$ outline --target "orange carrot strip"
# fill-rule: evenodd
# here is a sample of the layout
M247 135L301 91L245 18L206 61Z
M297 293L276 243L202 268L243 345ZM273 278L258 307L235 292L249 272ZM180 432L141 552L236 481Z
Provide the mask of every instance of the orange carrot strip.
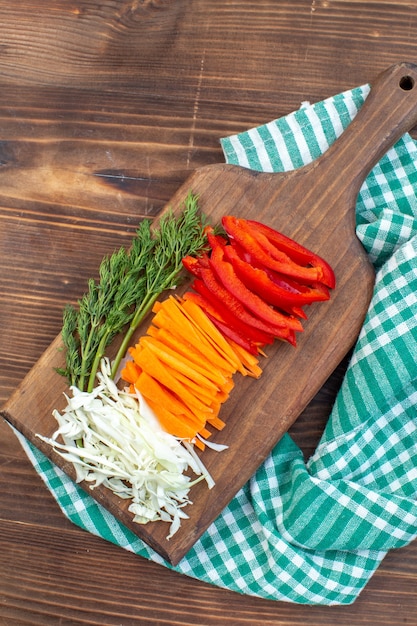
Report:
M165 406L173 413L177 415L184 415L189 419L196 422L197 428L201 423L179 398L157 380L151 376L146 372L142 372L138 378L135 385L145 398L153 400L157 404Z
M222 390L218 392L214 398L214 402L216 403L223 404L229 398L230 394L229 392L223 391Z
M176 371L172 369L169 369L170 373L176 377L190 392L194 394L207 406L211 406L213 401L217 396L217 394L211 391L200 386L191 380L181 373Z
M204 451L206 447L205 445L200 439L196 438L195 438L194 442L193 440L194 445L200 449L202 451Z
M236 354L231 348L229 344L221 333L209 319L200 307L190 300L185 300L182 304L182 308L187 315L198 325L205 334L208 339L216 348L237 370L242 371L242 365Z
M210 404L210 408L211 408L213 412L212 414L213 416L217 416L219 414L221 407L223 403L222 402L214 401Z
M140 339L140 345L149 347L158 357L160 360L174 369L178 372L183 374L195 382L202 386L212 390L217 391L218 387L215 383L208 379L204 369L190 361L156 339L148 336L145 336Z
M193 367L198 366L200 370L204 370L205 376L221 387L229 383L231 377L217 369L213 363L212 367L204 358L204 355L199 351L189 342L178 337L172 330L172 328L156 327L152 325L146 330L150 336L160 341L169 348L176 351L180 355L188 359ZM207 362L207 368L205 365Z
M219 331L196 302L170 295L166 300L154 304L154 317L145 335L129 351L133 359L132 365L126 365L124 373L132 385L136 385L151 407L164 428L178 437L191 440L198 447L204 451L205 445L194 437L198 432L204 439L212 435L207 425L222 431L226 424L219 416L220 410L234 386L233 374L237 371L258 378L262 372L257 356L251 354Z
M141 370L138 365L131 360L127 360L122 370L120 375L122 379L126 382L134 384L141 372Z
M236 358L232 360L218 350L218 348L204 330L189 314L176 298L170 296L164 303L163 311L176 323L176 327L180 329L183 336L184 336L196 346L198 346L200 351L210 361L218 362L221 368L228 368L229 370L236 371ZM153 321L158 325L157 315Z
M209 424L218 430L222 430L225 426L226 425L224 421L222 420L217 416L210 416L207 420L208 424Z
M235 383L231 375L223 385L221 385L221 392L227 394L228 396L233 388L234 388L235 384Z
M162 303L161 302L161 301L156 300L152 308L152 312L155 313L159 312L159 311L161 308Z
M212 434L208 429L204 427L204 428L199 431L198 434L205 439L208 439Z
M140 349L140 346L130 347L129 352L134 360L143 370L148 372L155 379L179 396L191 410L196 409L200 411L210 411L195 395L188 391L180 381L168 371L168 369L149 348Z
M216 413L219 409L219 403L215 401L215 395L211 394L188 379L182 374L172 369L168 366L166 366L167 370L171 375L176 377L177 381L182 384L184 389L188 392L194 395L204 404L204 408L197 408L199 407L189 405L190 410L196 415L196 417L205 422L209 416Z
M153 410L157 418L161 417L160 421L164 421L164 428L173 434L173 430L169 428L168 419L169 414L176 417L171 419L172 424L177 426L175 433L179 437L179 423L177 420L183 421L185 425L193 429L194 435L206 425L206 416L198 416L194 413L178 398L168 390L162 387L162 391L155 391L155 386L160 384L149 376L150 380L143 380L139 381L138 388L149 405Z
M183 342L186 337L186 343L192 345L194 350L200 354L200 358L203 358L203 352L205 349L212 350L212 347L181 312L171 308L171 304L167 299L165 307L161 307L151 322L159 331L164 330L172 335L177 339Z
M258 364L259 362L256 356L253 355L232 340L229 339L230 344L235 351L239 356L243 365L247 370L247 374L255 378L259 378L262 373L262 370Z
M195 326L183 315L183 311L177 305L177 299L170 295L167 299L162 302L153 319L153 323L158 326L169 328L171 324L174 324L176 328L181 329L182 336L186 336L188 340L198 345L202 339L201 334L196 331Z
M209 390L199 386L198 384L191 380L181 373L171 368L167 365L167 369L172 376L175 376L184 386L189 391L199 397L199 398L210 410L207 416L210 414L219 410L221 404L228 398L229 394L226 394L219 390L214 393Z
M173 435L182 439L193 440L197 433L196 429L186 421L186 419L171 412L164 407L158 404L151 399L147 398L146 400L152 410L155 414L159 422L164 430Z
M160 360L161 365L169 376L171 376L181 383L185 388L201 400L205 407L210 404L220 391L217 389L211 389L201 386L197 383L189 378L184 374L172 366L167 364ZM142 350L148 350L148 346ZM159 360L158 355L154 356Z

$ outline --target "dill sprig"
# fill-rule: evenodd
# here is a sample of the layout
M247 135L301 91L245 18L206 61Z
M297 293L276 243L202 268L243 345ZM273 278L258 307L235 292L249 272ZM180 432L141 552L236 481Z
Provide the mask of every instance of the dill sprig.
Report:
M70 304L65 307L63 317L62 337L66 352L66 367L59 372L66 377L70 385L89 391L94 387L98 367L106 349L115 337L123 332L124 336L112 366L112 375L114 379L134 333L163 291L176 287L180 279L183 258L188 255L196 255L206 247L205 220L199 213L197 196L189 193L184 203L183 211L176 217L171 210L162 216L157 227L152 231L149 220L142 221L129 250L122 248L101 260L98 283L90 278L87 291L78 302L78 310Z

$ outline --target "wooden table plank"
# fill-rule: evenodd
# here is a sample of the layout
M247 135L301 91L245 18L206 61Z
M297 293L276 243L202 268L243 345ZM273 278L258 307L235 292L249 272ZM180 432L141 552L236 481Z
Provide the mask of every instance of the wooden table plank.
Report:
M232 0L221 3L214 0L154 0L93 3L83 0L23 0L17 3L0 0L0 386L2 404L59 331L63 304L80 296L104 253L129 240L138 218L157 213L194 168L222 160L219 138L289 113L306 100L317 101L365 82L393 63L417 60L417 15L413 3L381 0L323 1ZM15 626L55 624L191 625L301 624L381 624L416 623L417 544L389 553L359 599L350 607L302 607L241 596L180 576L87 534L68 522L40 481L8 426L0 423L0 624ZM343 367L291 430L307 456L312 452L324 425Z

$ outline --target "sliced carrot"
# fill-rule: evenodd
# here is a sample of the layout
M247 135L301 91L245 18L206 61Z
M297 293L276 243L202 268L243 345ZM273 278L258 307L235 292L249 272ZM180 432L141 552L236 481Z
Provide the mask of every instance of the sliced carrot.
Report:
M159 340L168 347L175 351L180 355L186 357L192 363L193 367L197 365L200 369L204 369L205 375L222 388L227 385L232 378L223 371L211 364L202 352L198 351L195 346L173 332L172 327L168 329L163 327L157 328L152 325L148 328L147 333L152 337Z
M158 404L151 399L147 398L146 400L149 406L157 416L158 420L163 428L165 430L171 434L182 439L190 440L190 441L194 439L197 433L194 427L189 424L184 416L179 416L173 413L164 407Z
M209 407L214 399L218 398L218 394L222 392L217 389L211 389L201 386L197 383L172 366L160 361L161 365L164 369L167 375L171 377L177 381L187 390L198 397L202 404L200 407L195 406L194 408L198 408L200 411L204 411L205 407ZM147 347L142 350L148 350Z
M208 318L204 314L202 310L199 306L176 297L170 296L170 301L173 307L174 307L182 314L185 319L188 319L192 327L204 344L213 345L213 339L212 334L217 341L215 342L216 350L218 350L217 346L222 344L222 337L217 337L217 333L208 322ZM227 346L224 346L226 354L227 352Z
M208 423L215 428L220 431L221 430L226 426L225 422L218 417L219 416L210 416L207 420Z
M197 407L193 406L188 407L196 419L201 423L206 422L210 418L219 414L221 407L225 400L223 398L220 400L216 397L209 397L200 395L197 388L187 385L186 381L180 380L180 381L188 392L198 395L200 400L202 400L205 404L205 409L198 409Z
M227 381L224 385L221 386L221 390L228 394L231 392L235 385L234 379L231 377L229 377Z
M163 362L202 386L212 390L218 390L218 386L206 376L206 370L198 365L191 362L185 357L180 355L157 339L147 336L145 336L140 339L140 345L149 347L158 357Z
M177 328L181 329L181 331L193 344L197 344L201 343L202 338L192 323L183 315L183 311L177 306L177 299L170 295L166 300L163 301L157 309L156 314L153 319L155 325L167 328L170 326L169 321Z
M159 309L160 311L162 305L161 301L157 300L154 304L152 308L152 312L155 313L159 312Z
M175 376L184 386L187 389L192 393L196 395L206 406L210 407L216 397L217 399L217 391L211 391L200 386L196 383L181 373L174 370L168 366L167 367L171 374Z
M206 418L213 416L215 417L219 415L220 410L223 403L224 402L214 401L210 404L210 408L211 408L213 412Z
M190 392L184 386L179 380L168 371L168 369L149 348L140 349L140 347L136 346L129 349L130 354L134 360L142 369L146 371L154 378L164 385L182 399L187 406L192 410L205 411L209 410L200 399Z
M170 296L165 300L154 304L154 317L145 335L129 351L132 361L127 361L122 371L122 378L143 395L165 430L180 438L187 439L204 451L205 445L195 436L198 432L203 439L212 436L207 425L222 431L226 424L219 416L222 405L227 400L234 385L233 375L238 371L256 377L261 373L257 357L227 337L216 327L196 301Z
M160 330L165 330L177 339L182 341L185 336L187 339L187 343L191 344L194 350L200 355L200 359L204 359L204 350L213 350L212 346L207 342L201 334L197 332L195 328L187 318L181 312L177 312L171 308L166 304L165 308L160 308L153 319L153 324ZM222 362L217 365L224 367L224 363Z
M215 397L214 395L210 395L206 393L201 393L202 389L192 383L192 381L187 380L183 375L178 373L177 379L183 386L186 391L198 397L200 401L204 404L204 408L200 408L195 406L190 406L190 410L202 417L204 417L206 420L209 415L215 412L213 407L217 405L214 399ZM174 375L173 371L171 369L170 373Z
M154 360L158 358L150 359L148 347L142 348L138 345L130 351L133 357L141 362L144 369L136 383L138 389L146 399L157 400L156 405L165 406L174 414L184 413L187 418L196 425L197 430L205 425L208 418L219 411L220 407L219 396L222 392L215 390L204 389L170 366L161 363L162 371L158 370ZM191 402L190 397L196 398L197 402Z
M209 319L199 306L190 300L182 302L182 307L185 313L201 330L209 341L220 353L227 360L238 370L241 371L241 363L225 338Z
M220 390L216 395L216 400L221 403L223 403L229 398L230 394L230 392L233 387L232 387L228 389Z
M158 381L151 376L146 372L142 372L136 382L135 386L145 398L153 400L156 404L168 407L172 413L179 415L184 415L192 421L193 419L196 423L197 428L201 423L197 421L195 416L178 397Z
M202 428L198 433L199 435L205 439L208 439L213 434L206 428Z
M141 372L141 370L138 365L131 360L127 360L120 374L122 379L127 382L134 384Z
M259 363L258 359L238 344L232 341L231 340L231 345L240 358L242 363L247 370L247 374L258 379L262 373L262 370L258 363Z
M199 439L196 437L193 441L194 445L197 447L202 451L204 451L206 447L204 443Z
M169 316L173 328L180 329L183 336L186 336L189 341L198 348L205 358L218 364L219 368L235 372L237 365L235 361L231 360L218 350L217 346L213 342L207 335L203 328L199 326L177 299L170 295L169 298L162 303L160 309L154 319L154 323L158 326L160 325L167 328L167 322L164 316Z

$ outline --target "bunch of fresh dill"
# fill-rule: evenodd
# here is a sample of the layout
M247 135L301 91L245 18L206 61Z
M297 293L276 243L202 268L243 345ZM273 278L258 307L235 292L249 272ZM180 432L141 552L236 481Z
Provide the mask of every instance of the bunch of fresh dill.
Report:
M166 212L160 220L157 228L152 230L150 220L142 220L129 250L122 248L102 260L99 270L99 281L89 280L87 291L78 302L78 308L67 304L63 314L62 338L66 352L66 366L58 372L65 376L70 384L83 391L91 391L94 386L98 368L107 348L117 334L124 332L123 340L112 364L112 374L114 378L135 331L162 292L178 285L184 256L197 254L206 248L207 242L205 231L206 222L199 212L197 197L190 192L185 200L182 212L177 216L171 211Z

